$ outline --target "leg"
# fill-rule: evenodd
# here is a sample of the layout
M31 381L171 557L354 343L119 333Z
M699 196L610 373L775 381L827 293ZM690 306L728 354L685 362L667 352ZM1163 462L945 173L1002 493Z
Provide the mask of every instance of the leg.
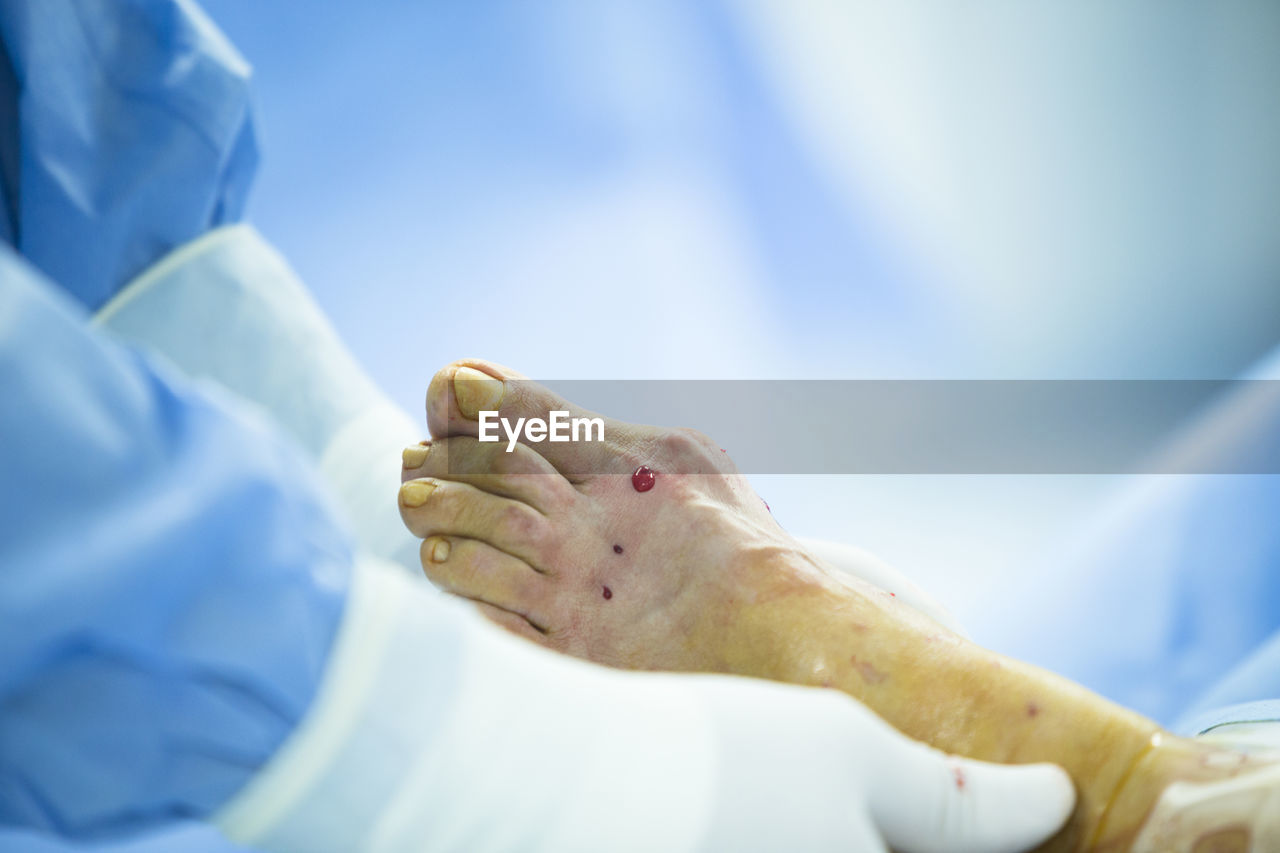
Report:
M587 415L504 369L476 361L476 367L506 382L487 381L468 367L455 382L455 367L438 374L428 395L428 416L436 441L407 453L401 511L413 532L425 538L423 567L440 586L485 603L507 625L545 646L607 664L630 668L724 672L839 689L859 699L904 732L950 752L1001 762L1053 761L1067 768L1082 795L1075 819L1049 850L1130 849L1148 813L1172 780L1210 781L1253 771L1258 761L1167 736L1154 723L1099 698L1071 682L979 648L876 588L827 568L780 528L719 448L697 434L606 421L605 442L514 446L476 442L478 409L499 409L505 417L545 416L553 408ZM650 485L632 474L644 464L658 473Z

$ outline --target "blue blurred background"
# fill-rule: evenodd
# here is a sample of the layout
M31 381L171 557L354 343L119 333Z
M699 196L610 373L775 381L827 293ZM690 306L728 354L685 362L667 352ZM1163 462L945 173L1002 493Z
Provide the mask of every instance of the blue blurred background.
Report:
M1259 365L1280 341L1280 10L1275 2L967 4L683 0L290 4L208 0L204 6L254 66L263 160L248 216L290 259L369 371L408 410L419 413L426 380L445 361L468 354L502 361L536 378L1219 378L1277 373ZM757 485L792 531L853 542L875 551L937 593L979 635L1001 636L1008 650L1069 668L1044 651L1063 635L1032 641L1025 578L1050 577L1059 554L1151 497L1195 485L1146 484L1106 477L758 478ZM1227 483L1213 488L1194 518L1231 518L1218 542L1249 539L1274 519L1274 488ZM1169 698L1128 698L1153 713L1169 712ZM1169 560L1151 567L1158 588Z
M404 404L417 406L422 378L443 358L480 353L543 377L824 376L1212 377L1236 375L1280 339L1280 110L1280 11L1274 3L1049 4L1033 11L1006 2L963 5L626 0L605 3L553 2L271 4L213 0L204 5L254 66L263 158L250 217L286 251L367 364Z

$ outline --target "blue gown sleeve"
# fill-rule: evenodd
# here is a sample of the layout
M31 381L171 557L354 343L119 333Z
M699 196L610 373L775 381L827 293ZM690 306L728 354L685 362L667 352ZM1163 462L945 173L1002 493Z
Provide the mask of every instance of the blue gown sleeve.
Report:
M311 704L343 611L353 556L348 537L298 453L217 389L191 386L87 326L82 311L9 250L0 245L0 567L0 826L39 828L78 839L130 834L178 819L206 817L237 792L287 737Z
M0 35L9 61L0 73L0 135L0 237L89 309L96 310L126 283L167 252L214 227L239 220L258 159L249 96L250 67L203 12L189 0L6 0L0 3Z

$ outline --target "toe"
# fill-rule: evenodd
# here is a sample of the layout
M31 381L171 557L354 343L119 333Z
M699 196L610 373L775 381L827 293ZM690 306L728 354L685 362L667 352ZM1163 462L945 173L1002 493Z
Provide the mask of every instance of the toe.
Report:
M415 446L404 449L402 480L429 478L462 482L488 493L524 502L545 514L566 511L578 497L576 490L550 463L526 445L518 444L509 453L504 445L480 442L471 436L455 436L433 440L428 446Z
M463 360L448 365L434 376L429 386L426 404L428 425L434 438L458 435L480 436L478 417L481 411L499 413L490 422L488 435L505 449L509 434L497 419L505 419L514 431L519 419L549 421L552 412L564 412L567 424L579 418L589 421L600 420L602 430L584 423L580 440L554 440L549 436L533 439L521 428L518 440L531 446L570 480L581 480L595 475L622 473L630 463L616 449L634 444L644 433L645 428L609 419L571 404L548 389L509 368L479 360ZM605 440L595 440L601 430Z
M517 613L511 612L482 601L474 602L478 611L489 620L512 633L530 640L541 645L547 645L547 638L545 633L532 624L524 617Z
M466 483L430 478L409 480L400 487L401 520L416 537L446 536L476 539L525 561L538 571L547 571L551 564L554 528L546 516L533 507L520 501L488 493Z
M480 541L450 536L432 536L425 539L419 551L424 572L435 585L452 594L490 605L520 618L543 634L547 629L544 603L547 599L549 581L523 561Z

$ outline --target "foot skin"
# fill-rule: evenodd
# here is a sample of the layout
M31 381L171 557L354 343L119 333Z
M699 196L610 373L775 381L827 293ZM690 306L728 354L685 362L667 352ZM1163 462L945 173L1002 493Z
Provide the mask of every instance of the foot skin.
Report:
M847 581L808 558L799 544L782 530L724 453L695 433L606 424L607 445L594 445L594 458L573 457L578 473L572 482L555 468L556 452L586 445L544 444L545 457L522 443L506 453L506 443L481 443L465 432L475 421L450 418L446 426L433 418L433 433L455 432L407 452L401 503L407 526L424 540L421 559L429 577L446 590L480 602L486 613L507 627L548 647L605 664L624 668L724 672L756 671L765 666L781 676L794 652L784 645L768 643L746 624L755 610L816 585L844 589ZM636 492L631 475L643 464L657 471L651 491Z
M554 409L594 418L510 370L485 361L452 364L433 378L426 402L432 442L405 451L401 506L406 525L422 539L423 568L436 585L475 602L495 622L544 646L608 665L636 669L730 673L844 690L904 732L948 752L996 762L1058 762L1076 781L1080 799L1071 823L1041 850L1128 850L1170 783L1179 780L1211 781L1253 771L1258 762L1164 735L1155 724L1056 676L983 650L897 601L892 595L824 565L780 528L723 451L698 433L605 421L605 442L507 445L478 442L477 411L498 410L504 418L544 417ZM638 491L631 477L643 465L656 473L651 490Z

